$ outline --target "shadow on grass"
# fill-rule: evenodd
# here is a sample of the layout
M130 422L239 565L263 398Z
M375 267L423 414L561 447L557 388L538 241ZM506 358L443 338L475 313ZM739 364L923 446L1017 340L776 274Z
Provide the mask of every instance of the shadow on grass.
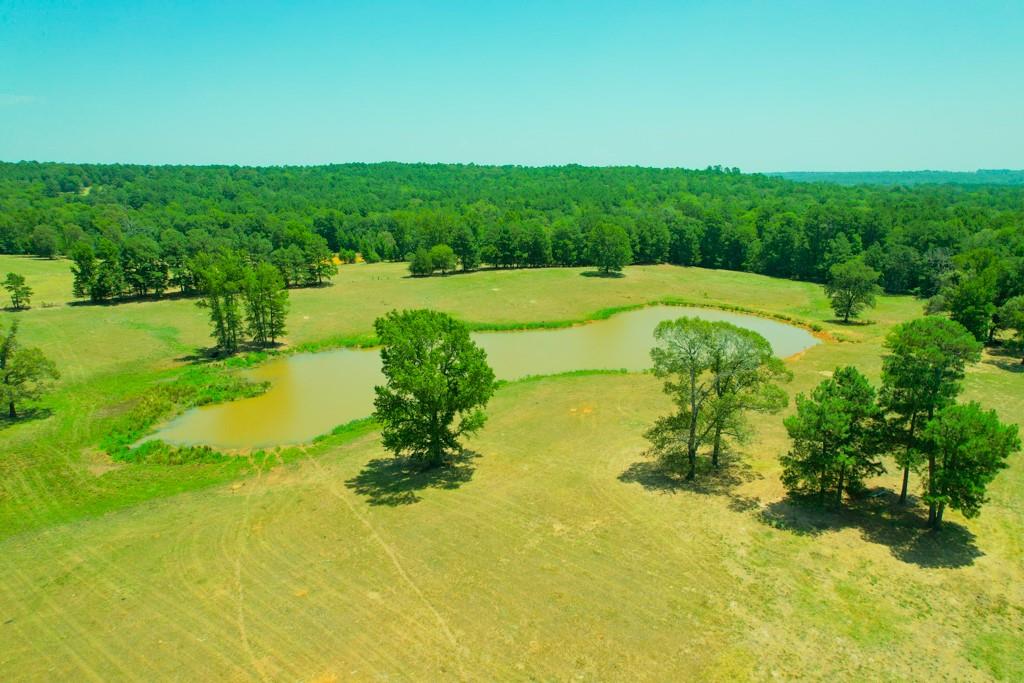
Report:
M589 271L584 271L579 274L583 277L615 279L626 277L622 272L607 272L591 270Z
M395 506L413 504L421 499L417 492L427 488L456 489L471 479L475 470L474 460L480 456L474 451L464 450L452 458L445 465L427 470L419 470L406 459L394 458L381 458L370 461L356 476L346 481L346 486L357 494L367 497L369 504Z
M175 361L181 363L202 364L225 360L248 353L273 351L284 347L284 343L277 342L272 344L264 345L249 343L240 344L237 351L232 354L222 354L216 346L197 348L191 353L176 357Z
M3 413L0 416L0 430L6 429L15 425L45 419L49 417L53 414L53 410L49 408L31 408L23 409L16 418L10 418L5 406Z
M997 367L1005 371L1016 373L1024 372L1024 362L1021 361L1024 356L1024 350L1015 348L1011 345L995 347L989 347L988 352L989 357L985 358L984 363L990 365Z
M956 568L968 566L984 554L976 545L974 533L961 525L947 520L938 531L925 528L926 520L919 507L897 505L897 495L890 491L879 489L876 494L848 502L842 509L824 508L813 502L796 498L789 498L770 504L760 511L758 518L767 525L796 534L815 536L848 528L856 528L865 540L886 546L894 557L904 562L924 568Z
M850 327L864 327L874 325L876 321L864 319L866 320L851 319L847 321L836 318L825 320L826 323Z
M673 493L685 491L707 495L727 495L736 500L743 499L738 504L742 507L748 506L751 499L736 496L733 491L736 487L762 477L753 472L749 464L738 458L723 455L720 467L715 469L704 459L699 460L695 479L687 480L681 475L668 471L656 461L648 460L635 462L618 476L619 480L626 483L636 483L648 490L666 493Z

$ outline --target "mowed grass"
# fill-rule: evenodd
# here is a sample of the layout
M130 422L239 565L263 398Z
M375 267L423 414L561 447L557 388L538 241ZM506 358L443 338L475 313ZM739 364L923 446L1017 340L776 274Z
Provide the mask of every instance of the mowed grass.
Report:
M780 415L757 418L755 439L741 448L727 471L694 487L672 486L647 468L642 431L669 406L656 381L646 374L556 377L504 385L494 397L486 430L469 444L476 455L451 474L410 478L389 465L374 433L351 439L336 437L262 461L176 467L110 464L94 449L109 423L157 382L174 376L184 357L207 342L203 313L187 300L66 307L19 312L26 338L59 359L66 378L50 402L53 416L0 428L0 554L7 572L0 588L0 675L4 678L122 678L359 680L398 679L750 679L782 678L1018 680L1024 643L1023 460L1018 454L992 487L992 502L975 521L953 514L942 537L921 532L918 520L892 514L887 500L839 515L792 508L784 502L776 456L787 447ZM622 279L583 278L574 270L491 272L423 280L407 280L400 265L345 266L332 287L294 292L289 341L298 345L367 334L375 316L392 308L431 306L477 323L522 323L584 318L597 310L673 297L701 303L743 306L816 323L849 341L824 343L789 361L795 376L789 391L808 391L834 366L853 362L877 379L882 339L892 324L920 314L920 303L907 298L883 297L868 326L835 326L820 287L744 274L668 267L630 268ZM1018 423L1024 422L1024 376L1009 357L988 356L969 373L966 393ZM895 470L876 483L896 487Z

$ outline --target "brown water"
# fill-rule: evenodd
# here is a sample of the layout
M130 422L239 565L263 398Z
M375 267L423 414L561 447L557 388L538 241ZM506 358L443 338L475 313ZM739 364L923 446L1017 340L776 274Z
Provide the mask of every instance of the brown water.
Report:
M270 381L268 392L256 397L190 410L162 427L152 437L176 444L202 444L225 449L259 448L306 442L338 425L372 414L375 385L383 383L378 350L341 349L333 351L285 356L244 373L251 381ZM654 328L659 322L687 316L726 321L758 332L770 342L777 357L790 356L819 342L806 330L772 320L711 309L657 306L618 314L608 319L575 327L549 330L474 333L473 338L485 351L498 379L509 379L587 369L624 369L637 372L649 367Z

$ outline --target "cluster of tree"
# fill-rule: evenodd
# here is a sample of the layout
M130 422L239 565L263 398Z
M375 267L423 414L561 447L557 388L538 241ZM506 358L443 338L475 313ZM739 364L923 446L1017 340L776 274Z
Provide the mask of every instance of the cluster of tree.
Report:
M247 339L259 346L273 345L286 331L286 318L289 305L288 291L278 269L266 262L249 263L238 254L226 253L216 258L206 258L197 272L201 297L197 305L209 311L211 334L221 355L235 353Z
M251 264L266 263L276 268L287 287L320 285L338 271L332 255L323 237L300 229L285 231L275 236L276 242L259 232L250 233L240 246L211 239L206 235L191 230L187 235L173 229L167 229L160 234L160 242L146 235L136 235L118 241L100 237L95 247L85 239L75 243L70 251L74 296L100 302L126 297L161 296L173 287L185 294L195 294L203 285L203 272L216 255L238 252Z
M467 326L443 313L427 310L391 312L375 321L375 329L381 344L382 371L387 384L375 387L375 417L382 425L382 444L397 457L408 458L415 466L424 469L436 467L461 449L460 438L473 434L485 424L484 408L495 390L495 376L487 362L486 353L472 341Z
M27 284L26 278L22 275L12 272L7 274L2 286L7 290L11 301L11 307L15 310L23 310L30 306L33 292L32 288Z
M845 494L862 491L864 478L885 472L882 456L891 455L903 472L900 499L901 504L907 500L909 475L912 470L921 473L924 489L923 499L929 506L929 526L940 526L946 506L959 510L967 517L977 516L984 501L986 487L1020 445L1016 425L1001 425L994 411L985 411L976 403L956 404L967 364L980 358L980 343L960 323L932 315L900 325L887 337L880 392L854 367L837 368L831 377L818 384L810 396L798 395L796 413L784 421L794 446L782 459L784 485L792 494L812 494L840 505Z
M713 322L695 318L684 317L677 320L661 322L655 330L656 345L651 352L655 376L665 380L664 389L677 407L673 413L659 419L645 435L652 445L651 453L667 471L684 472L687 479L696 478L697 456L703 446L711 444L711 465L718 468L725 438L744 440L748 434L746 414L750 412L776 412L787 405L787 396L776 382L790 380L790 373L773 353L769 342L755 332L724 322Z
M932 313L948 311L951 317L968 329L978 341L992 341L1001 330L1021 330L1017 312L1024 304L1024 255L1012 249L1012 245L996 243L979 243L952 258L950 268L943 273L938 293L928 301L927 310Z
M594 265L604 274L619 272L634 259L629 235L621 226L607 222L597 223L585 233L576 223L566 222L550 234L542 225L534 223L525 227L516 224L502 225L489 232L480 243L468 229L460 230L453 238L453 245L437 244L428 249L421 246L410 257L410 272L415 276L427 276L438 270L442 275L455 270L456 264L464 270L472 270L484 263L500 268Z
M16 320L0 337L0 403L7 405L9 419L18 418L18 408L21 404L39 399L55 380L59 379L60 375L53 361L46 357L39 348L22 346L18 340L19 325Z
M774 276L826 282L832 267L859 256L878 273L884 291L932 297L949 284L949 272L965 269L958 257L976 248L993 250L1008 272L1018 272L1024 255L1024 187L995 184L883 186L806 183L716 167L701 171L680 169L556 167L538 168L409 164L354 164L313 167L172 167L20 163L0 165L0 252L70 255L80 242L89 245L111 273L97 274L99 295L112 291L158 291L160 287L189 287L188 269L178 257L181 250L212 253L223 247L262 255L277 264L289 286L306 277L291 246L318 235L331 252L373 260L402 260L440 244L451 246L461 267L471 270L482 262L503 268L555 265L600 265L589 245L596 227L615 225L628 236L629 256L616 244L617 260L638 263L667 263L758 272ZM140 252L151 265L129 265L121 275L120 261L139 260Z

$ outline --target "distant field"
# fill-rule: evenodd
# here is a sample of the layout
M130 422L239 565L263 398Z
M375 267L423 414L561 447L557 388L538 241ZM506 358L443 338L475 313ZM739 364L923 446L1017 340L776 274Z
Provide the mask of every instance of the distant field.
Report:
M691 488L668 489L644 465L642 432L668 405L658 383L648 375L556 377L508 385L497 392L484 433L470 444L478 456L451 482L395 479L374 433L280 454L281 464L244 475L242 465L115 465L95 448L113 420L208 341L203 311L181 299L110 306L61 306L0 315L0 321L21 320L26 342L43 346L65 373L48 418L0 427L0 552L5 570L0 587L0 678L292 680L469 679L760 679L1019 680L1024 678L1024 457L1018 454L993 485L991 502L976 521L950 514L950 527L938 538L923 532L915 519L891 516L885 498L874 509L837 515L794 509L783 502L777 457L787 446L780 415L758 418L756 436L726 475ZM519 270L411 280L401 264L343 266L332 287L293 291L288 341L296 345L367 333L375 317L392 308L431 306L472 322L504 323L580 319L600 309L676 297L700 303L738 305L815 323L844 340L817 345L789 363L795 377L789 392L808 391L835 365L855 363L877 379L882 337L893 324L920 314L921 303L906 297L882 297L867 326L836 325L819 286L732 272L661 266L627 268L621 279L586 278L574 269ZM989 356L969 372L966 395L998 410L1003 418L1024 425L1024 378L1015 359ZM15 269L55 303L68 300L67 263L0 257L0 274ZM876 482L895 488L895 471Z
M63 305L72 299L72 277L69 261L62 259L44 259L31 256L22 256L0 255L0 282L4 279L9 272L14 272L25 276L27 283L33 290L32 303L33 307L46 307L50 305ZM0 307L6 307L11 304L6 290L0 290Z

